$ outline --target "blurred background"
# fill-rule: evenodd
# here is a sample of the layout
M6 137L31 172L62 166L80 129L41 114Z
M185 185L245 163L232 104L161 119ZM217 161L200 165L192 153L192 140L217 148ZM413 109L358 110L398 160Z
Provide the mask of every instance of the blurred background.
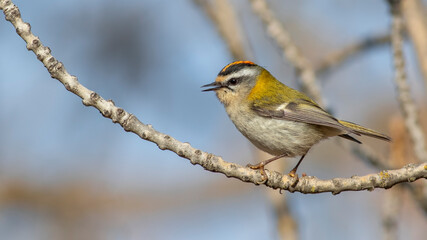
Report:
M52 78L32 52L27 51L25 44L2 14L0 25L0 239L283 239L280 227L288 227L289 239L384 239L389 209L394 208L395 223L392 228L397 239L424 239L427 234L427 215L405 190L385 190L308 195L277 191L227 178L223 175L208 172L171 152L159 150L155 144L142 140L99 114L98 110L82 106L80 98L65 90L62 84ZM212 82L222 67L235 59L208 10L216 1L123 0L21 1L15 0L24 20L31 24L33 32L82 84L136 116L144 123L202 150L222 156L224 160L244 165L266 159L236 130L213 93L202 93L199 86ZM293 1L269 0L269 4L303 54L315 66L330 54L369 37L388 34L390 27L389 7L386 1L345 1L335 0L313 1ZM364 51L338 67L319 75L318 80L327 106L339 118L352 121L391 135L402 123L395 94L392 57L389 44L385 43ZM299 89L298 75L293 66L283 57L282 50L266 32L265 26L252 10L250 1L229 0L243 36L246 57L265 67L282 82ZM331 139L315 146L298 170L323 179L361 175L381 171L358 158ZM415 50L407 40L405 47L408 75L414 99L421 109L426 108L425 87L416 60ZM376 140L361 138L364 143L388 158L390 145ZM299 159L279 160L289 166L268 169L287 172ZM287 221L277 221L280 214L286 214ZM413 161L409 158L397 168Z

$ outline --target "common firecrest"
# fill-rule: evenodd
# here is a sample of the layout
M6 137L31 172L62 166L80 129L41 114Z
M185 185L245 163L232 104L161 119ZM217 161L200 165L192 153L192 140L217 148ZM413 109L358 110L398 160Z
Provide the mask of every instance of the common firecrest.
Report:
M289 157L302 156L297 164L288 174L292 177L298 178L296 172L298 167L311 147L321 140L334 136L338 136L358 143L362 143L350 135L365 135L390 142L390 137L375 131L347 121L338 120L324 110L314 101L304 94L283 84L263 68L250 61L238 61L229 64L220 71L215 81L201 87L211 87L202 91L215 91L219 100L224 106L229 117L240 132L258 148L270 154L275 156L256 165L247 164L251 168L260 170L263 182L268 180L263 166L282 157Z

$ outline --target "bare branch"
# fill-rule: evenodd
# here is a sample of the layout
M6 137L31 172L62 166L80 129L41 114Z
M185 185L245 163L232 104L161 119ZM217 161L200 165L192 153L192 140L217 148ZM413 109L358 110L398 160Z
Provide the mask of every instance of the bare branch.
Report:
M418 120L418 115L416 107L411 95L409 85L407 81L405 66L405 62L402 47L403 39L402 35L403 19L401 12L401 0L389 0L391 8L392 18L391 41L394 58L395 74L395 80L398 99L405 121L406 127L411 137L415 154L419 161L423 162L427 162L427 154L425 137L421 127L420 126Z
M52 77L60 81L65 87L69 91L82 98L83 105L96 107L103 116L112 119L113 123L118 123L127 131L135 133L143 139L156 143L159 148L163 150L169 150L184 158L189 159L192 164L197 164L209 171L222 173L228 177L236 178L246 182L258 183L262 177L259 172L233 163L226 162L222 158L192 147L189 143L184 143L179 141L168 135L156 131L152 126L141 123L135 116L116 106L113 101L104 99L96 93L88 89L79 83L76 77L69 74L62 63L55 59L51 54L50 49L42 44L38 37L34 36L31 31L30 25L22 20L19 10L10 0L0 0L0 8L4 13L6 20L11 22L16 29L16 31L27 44L27 48L35 53L38 58L48 70ZM295 179L288 176L275 172L266 171L268 176L268 180L265 185L274 189L281 189L293 192L310 193L332 192L333 194L337 194L343 191L349 191L372 190L376 188L389 188L396 184L403 182L412 182L418 179L427 178L427 163L416 165L410 164L401 169L384 171L376 174L371 174L359 177L355 176L348 178L337 178L329 180L321 180L311 176L303 177L295 184Z

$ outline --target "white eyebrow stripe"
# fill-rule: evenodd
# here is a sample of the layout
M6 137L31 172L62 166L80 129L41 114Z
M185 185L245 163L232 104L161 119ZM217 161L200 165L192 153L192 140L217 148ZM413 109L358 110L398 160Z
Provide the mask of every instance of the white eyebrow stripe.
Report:
M257 74L257 70L252 68L244 68L246 69L242 69L237 72L227 75L227 79L243 77L244 76L255 76Z

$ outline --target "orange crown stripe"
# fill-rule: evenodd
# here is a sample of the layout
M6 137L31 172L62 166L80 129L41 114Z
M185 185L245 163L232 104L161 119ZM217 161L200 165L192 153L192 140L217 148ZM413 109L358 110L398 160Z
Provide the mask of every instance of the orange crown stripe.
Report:
M250 61L236 61L234 62L233 62L225 66L220 72L223 72L228 68L235 65L240 64L247 64L254 65L256 64Z

